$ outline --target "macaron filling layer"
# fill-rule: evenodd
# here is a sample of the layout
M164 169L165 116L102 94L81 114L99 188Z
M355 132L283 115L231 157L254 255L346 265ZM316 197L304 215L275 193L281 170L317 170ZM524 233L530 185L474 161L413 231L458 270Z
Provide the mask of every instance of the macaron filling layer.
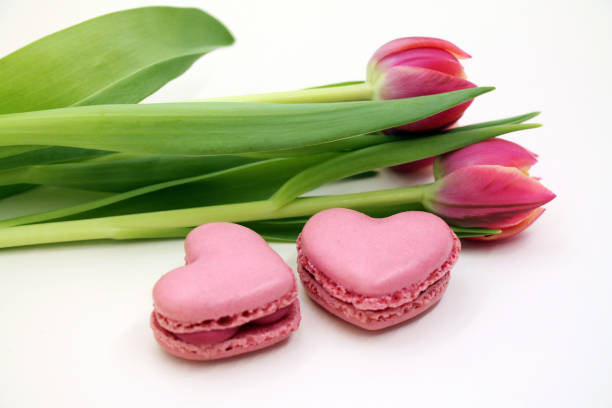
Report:
M158 313L154 311L151 315L150 324L157 342L169 353L181 358L192 360L211 360L229 357L261 349L282 341L298 328L300 320L300 311L299 302L297 298L293 303L286 307L286 313L278 320L269 324L247 324L237 327L235 334L226 340L216 343L208 344L204 343L196 344L186 341L178 337L176 333L171 332L161 326L157 318ZM224 333L224 330L217 330Z
M352 304L335 297L328 292L319 284L311 273L300 264L298 267L298 273L310 296L315 298L318 303L324 303L326 307L335 309L336 312L341 313L346 317L366 323L370 323L377 322L381 323L390 320L400 318L405 314L421 308L427 304L429 300L433 299L441 295L448 285L450 278L450 272L445 273L441 278L434 282L423 291L413 300L405 303L399 306L389 307L382 309L374 309L366 310L357 308Z
M229 329L204 331L192 333L173 333L176 337L188 343L199 345L204 344L213 344L220 343L232 337L239 331L240 327L235 327Z
M290 311L290 306L286 306L266 316L254 320L250 322L236 327L232 327L227 329L207 330L185 333L170 332L179 339L191 344L198 345L207 345L221 343L233 337L245 326L252 324L258 325L260 326L271 325L286 317Z
M280 320L286 316L289 312L289 307L285 307L283 308L278 310L270 315L254 320L252 323L260 325L265 325L272 324Z

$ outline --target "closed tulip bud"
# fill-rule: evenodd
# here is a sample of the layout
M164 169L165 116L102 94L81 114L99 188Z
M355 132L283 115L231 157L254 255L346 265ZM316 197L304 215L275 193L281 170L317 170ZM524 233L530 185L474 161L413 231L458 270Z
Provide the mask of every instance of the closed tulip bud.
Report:
M515 143L501 139L496 138L487 140L447 153L436 158L434 165L434 175L437 180L461 168L477 165L498 165L508 167L514 167L528 174L528 170L537 162L537 155Z
M556 195L540 183L516 168L493 165L477 165L459 169L447 175L428 186L424 193L423 204L427 209L441 216L452 224L459 226L504 229L516 226L530 216L535 209L552 200Z
M374 54L369 62L367 72L367 82L372 85L375 99L395 99L428 95L475 87L476 85L466 80L464 71L459 59L471 57L449 41L425 37L408 37L394 40L380 47ZM425 119L396 128L393 130L411 132L432 130L445 128L457 121L472 102L469 101Z

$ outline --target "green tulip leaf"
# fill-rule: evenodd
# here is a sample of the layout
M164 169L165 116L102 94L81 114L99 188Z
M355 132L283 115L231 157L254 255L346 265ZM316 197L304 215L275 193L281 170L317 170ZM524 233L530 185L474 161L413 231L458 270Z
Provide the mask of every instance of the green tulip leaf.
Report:
M59 163L84 160L109 155L111 152L96 150L75 148L63 147L45 147L6 157L0 158L0 184L4 185L10 178L4 177L5 182L1 181L2 177L1 175L8 170L14 170L19 169L15 174L27 172L29 166L37 165L44 169L51 166L41 166L45 164ZM26 181L16 181L22 176L16 176L13 181L16 183ZM33 183L37 185L43 183Z
M359 135L331 142L298 148L280 151L260 152L245 154L245 156L254 157L290 157L300 155L315 154L333 151L342 152L351 151L370 146L396 141L406 140L407 134L397 135L378 133L369 134ZM518 124L538 116L539 112L532 112L525 114L498 120L483 122L465 126L458 127L450 130L440 132L414 133L415 137L431 136L442 133L445 134L451 134L460 133L464 131L508 124Z
M233 44L233 38L224 26L212 17L200 10L165 7L146 7L112 13L89 20L42 38L0 59L0 78L11 78L0 89L0 113L7 113L47 109L78 105L109 103L137 103L183 72L202 55L219 47ZM0 150L0 169L89 158L107 153L60 147L16 146L2 146ZM24 185L19 188L1 188L0 199L34 187Z
M32 43L0 59L0 77L6 79L0 89L0 113L7 113L40 110L79 105L118 103L136 103L153 93L169 81L183 73L200 57L211 50L234 43L232 36L220 22L201 10L185 8L161 7L145 7L108 14L81 23L50 35Z
M0 199L7 198L30 190L36 186L24 184L13 184L15 185L3 186L0 187Z
M0 146L17 145L56 145L142 154L209 155L230 154L289 149L329 142L393 127L425 118L489 91L494 88L472 88L440 94L395 100L330 103L289 104L219 102L203 102L162 104L89 106L0 115Z
M0 160L9 157L22 154L28 152L39 149L39 146L4 146L0 148Z
M291 176L319 161L330 156L308 156L310 157L283 159L273 159L255 162L232 160L237 158L215 157L211 159L223 159L229 168L214 170L213 166L223 164L222 160L211 161L208 173L149 185L74 206L7 219L0 221L0 228L26 224L38 223L53 220L69 220L101 217L211 205L260 200L268 197Z
M191 157L177 156L149 156L112 160L113 154L105 160L91 160L69 163L46 165L35 165L0 171L0 185L9 185L19 183L24 183L87 190L110 192L121 192L157 183L199 175L221 170L256 161L256 159L228 156L195 156ZM85 150L90 153L96 150Z

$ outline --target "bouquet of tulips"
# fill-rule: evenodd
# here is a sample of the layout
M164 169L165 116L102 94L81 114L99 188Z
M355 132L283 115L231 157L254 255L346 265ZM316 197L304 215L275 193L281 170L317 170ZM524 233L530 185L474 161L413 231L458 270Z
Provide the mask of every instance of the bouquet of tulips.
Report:
M556 196L526 172L536 161L536 155L511 142L492 138L539 125L524 123L538 114L534 113L459 127L455 125L474 98L493 89L468 82L459 59L470 56L448 41L414 36L391 41L377 50L369 62L365 81L329 85L295 91L160 104L137 103L189 68L202 55L233 42L230 32L218 21L200 10L165 7L147 7L105 15L53 34L0 59L0 76L6 79L0 87L0 198L15 195L40 185L107 192L103 198L60 209L0 220L0 247L83 240L183 237L195 226L212 220L243 223L271 240L293 241L310 215L331 207L353 208L377 217L411 209L430 211L444 218L459 236L491 241L515 235L533 223L544 210L540 207ZM426 185L340 195L301 197L321 185L358 175L367 176L379 168L398 166L400 171L432 163L435 182Z

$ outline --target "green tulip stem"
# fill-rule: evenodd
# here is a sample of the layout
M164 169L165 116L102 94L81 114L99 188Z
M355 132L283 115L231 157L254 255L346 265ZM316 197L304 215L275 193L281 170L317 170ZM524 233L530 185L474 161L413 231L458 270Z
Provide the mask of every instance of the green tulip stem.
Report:
M198 100L196 102L255 102L278 103L316 103L345 102L371 100L373 96L373 90L371 85L367 83L354 84L339 86L314 88L291 91L267 93L213 98Z
M145 213L71 221L55 222L11 227L0 230L0 247L10 247L85 240L155 238L183 236L188 228L211 222L241 222L309 216L321 210L338 207L360 209L370 209L421 202L427 185L367 192L326 196L299 198L279 209L274 202L268 200Z

